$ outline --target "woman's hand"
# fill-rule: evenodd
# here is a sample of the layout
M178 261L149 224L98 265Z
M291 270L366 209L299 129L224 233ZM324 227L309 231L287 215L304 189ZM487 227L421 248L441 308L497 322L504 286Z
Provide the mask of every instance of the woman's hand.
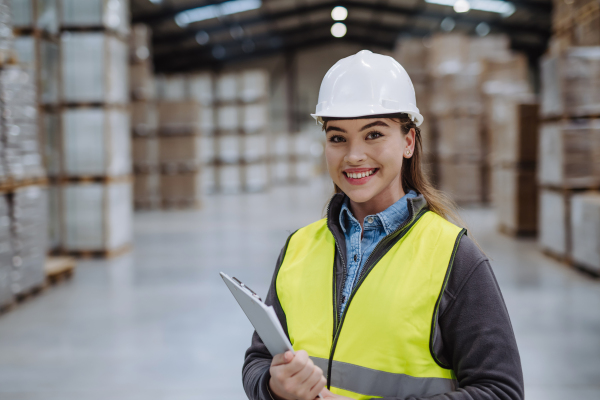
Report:
M353 400L351 398L339 395L334 394L327 389L325 387L320 393L324 400Z
M326 382L321 369L315 365L309 357L306 351L301 350L294 354L289 351L275 356L272 361L270 369L271 379L270 377L269 386L272 394L279 399L292 400L314 400L325 386Z

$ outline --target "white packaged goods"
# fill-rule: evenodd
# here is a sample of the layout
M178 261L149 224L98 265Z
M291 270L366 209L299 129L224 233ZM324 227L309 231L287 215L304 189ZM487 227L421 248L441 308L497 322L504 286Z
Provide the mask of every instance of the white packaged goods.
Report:
M151 59L151 46L152 32L148 25L142 24L136 24L131 28L130 41L130 59L132 63L141 63Z
M10 285L11 272L12 270L13 254L11 244L11 227L8 201L6 195L2 194L0 197L0 307L10 304L13 300L13 294Z
M483 146L482 141L483 137L482 130L482 121L480 117L445 117L436 119L438 135L437 145L439 158L443 160L459 160L478 161L483 158Z
M17 28L36 28L50 33L54 33L58 32L59 25L58 18L58 10L57 6L58 0L10 0L13 19L13 25Z
M33 79L26 71L17 66L7 67L0 71L0 98L3 144L4 162L7 168L6 173L19 180L27 178L37 178L45 176L45 172L43 167L38 135L38 119L35 86Z
M129 113L125 109L97 108L84 108L64 109L62 113L62 124L63 130L62 145L64 174L68 176L113 176L126 175L131 172L131 146Z
M25 186L15 190L13 197L12 239L13 257L13 270L11 274L11 286L13 293L18 294L26 292L41 285L45 282L44 266L46 257L47 246L48 200L46 188L38 186Z
M160 133L164 135L191 135L203 133L208 134L207 132L212 125L212 113L206 112L203 106L195 102L163 102L158 104L159 116Z
M14 41L14 47L17 54L18 60L21 65L27 69L29 73L35 72L38 64L36 54L36 38L33 36L17 36Z
M140 136L132 138L133 156L133 164L135 169L141 171L157 170L159 165L159 137L138 137Z
M239 108L234 105L229 105L225 106L219 106L217 109L217 128L222 131L237 131L240 127L240 123Z
M457 162L440 162L439 173L439 185L441 190L447 194L458 203L474 203L483 201L482 176L482 169L480 163Z
M183 102L189 100L188 91L188 82L186 76L181 74L177 75L162 75L157 78L157 88L158 96L161 101L178 102Z
M509 234L533 234L537 231L538 203L538 194L536 182L535 171L531 170L522 170L512 167L496 167L493 171L493 192L494 206L496 211L499 228Z
M213 102L213 96L212 92L213 78L210 73L200 73L196 74L188 75L188 84L190 99L204 105L211 105Z
M457 73L463 70L469 57L469 39L466 35L460 34L439 34L432 37L430 45L429 56L429 60L428 64L431 72L434 76L440 76Z
M245 162L255 162L261 160L265 160L268 155L268 138L266 134L256 134L252 135L245 135L241 137L242 145L242 157Z
M557 256L568 256L570 239L570 225L567 220L569 207L570 194L566 192L555 191L546 189L541 189L540 193L539 226L539 234L538 238L540 246L545 250Z
M64 101L68 103L96 103L101 102L123 104L129 101L129 88L128 77L129 73L128 54L128 47L127 43L112 35L100 32L66 32L61 35L62 55L62 84Z
M252 102L267 98L269 94L269 75L267 71L263 70L245 70L240 75L240 97L243 102Z
M541 115L545 117L561 116L565 115L574 116L600 115L600 46L592 47L573 47L568 49L560 55L546 55L541 62Z
M61 165L60 124L60 115L55 112L46 112L42 114L41 129L41 141L44 148L44 166L49 177L57 177L61 172Z
M539 120L539 106L535 103L525 103L507 96L498 95L490 97L490 109L488 115L488 122L491 135L493 164L535 163L537 159Z
M216 137L217 143L217 157L220 162L229 163L236 163L240 161L241 157L241 141L239 135L219 135Z
M243 187L242 183L241 166L239 165L221 165L217 167L217 181L219 190L223 193L232 194L241 192Z
M571 200L571 221L572 243L572 259L575 264L596 273L600 273L600 194L595 192L588 192L590 193L574 194Z
M202 155L201 143L201 136L171 136L169 137L160 137L159 154L160 162L164 170L170 173L179 172L197 171L202 163L201 157Z
M128 33L130 29L129 0L61 0L61 23L63 28L78 28L85 27L98 28L102 27L117 31L124 33Z
M157 104L150 102L133 102L131 105L131 121L132 133L137 136L153 136L157 134L159 125L159 118Z
M200 136L200 153L201 151L200 161L204 164L209 164L214 162L216 158L215 155L216 155L215 148L216 144L214 136Z
M289 183L292 175L292 165L290 161L286 160L275 160L270 163L270 176L273 183L278 184L284 184Z
M2 51L1 55L4 62L7 57L5 50L11 50L13 47L13 33L12 16L10 11L9 0L0 0L0 51Z
M238 100L239 84L239 76L234 73L226 73L218 76L216 84L216 100L222 102L232 102Z
M588 188L600 184L600 120L575 120L566 122L551 122L542 124L539 134L539 156L538 179L540 184L565 188Z
M284 132L282 133L277 133L273 135L272 134L270 151L273 156L279 158L287 158L291 154L290 149L290 142L291 136Z
M135 64L130 65L130 89L131 95L134 100L154 100L156 96L155 78L152 70L152 66L151 62L142 62Z
M61 189L61 212L64 219L63 223L64 235L63 249L67 251L108 251L120 249L130 244L132 239L132 183L126 182L92 183L72 183L64 184Z
M301 132L297 134L292 134L290 137L292 141L292 154L300 158L304 158L310 156L310 151L311 145L313 141L310 132Z
M59 249L61 245L61 225L60 202L60 193L59 186L55 185L50 185L48 188L48 249L50 251Z
M402 38L397 40L394 52L394 58L405 68L414 84L419 81L425 78L428 58L428 49L425 45L426 41L421 38ZM420 110L423 110L419 100L418 102Z
M161 187L163 204L167 207L196 207L200 205L202 184L202 176L201 172L194 172L182 174L161 174Z
M20 36L15 38L15 48L18 58L20 64L25 67L30 75L37 78L40 85L38 89L40 101L44 104L57 104L59 100L59 45L44 39L38 39L32 36Z
M269 173L268 164L265 162L260 162L258 163L248 164L243 167L244 183L244 189L249 192L257 192L267 190L269 186Z
M482 83L482 90L485 95L503 95L528 94L532 93L531 87L528 74L528 61L526 55L520 53L518 54L510 54L509 57L500 59L487 59L483 62Z
M201 194L211 194L215 193L217 189L216 182L216 167L212 165L205 165L201 170Z
M147 209L152 208L159 208L161 203L161 189L160 191L161 175L158 173L141 173L135 175L134 182L134 203L137 208L143 208Z
M268 118L269 110L268 112L269 104L267 103L259 103L257 104L251 104L245 105L241 107L243 112L242 121L242 126L245 133L252 133L260 131L264 131L268 126Z

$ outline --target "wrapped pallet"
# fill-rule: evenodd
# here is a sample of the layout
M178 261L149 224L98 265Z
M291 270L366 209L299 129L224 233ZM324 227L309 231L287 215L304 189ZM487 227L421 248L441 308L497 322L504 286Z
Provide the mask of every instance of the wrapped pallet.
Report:
M203 162L202 158L202 149L201 147L202 141L200 136L165 136L160 137L159 154L159 160L163 171L171 174L179 172L185 173L198 171Z
M245 135L241 136L241 148L242 146L241 158L245 161L243 162L249 163L266 160L268 155L268 136L265 134L254 134L252 135Z
M217 122L216 126L219 131L223 133L237 134L241 126L240 119L240 108L236 105L222 105L217 108ZM251 122L251 126L253 129L257 125L255 119ZM260 118L258 115L256 118Z
M202 106L195 102L188 101L184 102L162 102L158 104L159 116L159 131L161 135L183 135L210 134L212 131L212 110Z
M482 122L481 117L465 117L451 116L437 119L437 130L438 134L437 141L437 153L440 160L469 161L475 162L483 160L483 143Z
M292 164L289 160L275 159L269 163L270 169L270 173L271 181L275 184L288 184L292 180L292 176L294 176L292 169Z
M130 31L129 0L61 0L61 24L63 28L68 28L108 29L126 34Z
M44 268L47 247L48 201L46 188L34 185L19 188L14 191L12 203L12 228L13 270L11 274L11 287L14 294L19 295L40 287L45 283L45 275Z
M176 74L174 75L161 75L157 78L156 83L157 94L159 99L164 102L184 102L189 100L188 87L188 81L186 76L182 74Z
M205 165L213 164L216 160L216 140L215 136L200 136L200 150L201 154L200 157L200 161Z
M151 52L152 32L149 26L145 24L135 24L131 29L131 33L129 39L130 60L131 64L145 63L151 59Z
M38 136L38 119L35 86L32 76L25 70L17 66L5 67L0 73L0 105L2 109L1 123L2 127L4 161L7 169L6 173L14 179L19 180L34 178L41 178L45 176L45 171L42 164L42 159Z
M59 100L59 83L60 79L59 58L59 45L55 41L49 40L43 37L29 36L20 36L15 38L15 48L21 65L26 66L28 73L36 79L39 84L38 91L39 101L43 104L58 104Z
M543 188L540 191L539 218L539 233L538 238L539 244L543 251L558 258L567 259L570 257L571 242L570 217L570 204L572 192L555 190Z
M217 179L216 175L217 169L214 164L210 165L205 165L201 170L201 176L200 180L201 188L201 194L211 194L216 193L217 189Z
M238 164L232 164L230 165L218 165L216 173L217 181L217 186L220 192L228 194L235 194L240 192L243 190L243 186L241 166Z
M189 99L197 102L203 105L208 106L212 105L213 101L213 91L212 87L213 83L213 78L212 74L208 73L196 73L188 76L187 79L188 83Z
M8 4L10 0L0 0L0 63L3 64L12 59L13 59L13 49L14 41L12 19L10 8Z
M536 183L535 170L531 170L508 167L498 167L493 169L493 196L499 230L510 235L534 235L537 231L538 205L538 189Z
M161 175L157 172L149 172L147 173L136 173L134 180L134 202L136 209L156 209L161 207Z
M245 133L265 132L268 128L269 114L268 108L269 104L265 102L259 103L247 104L241 107L241 127ZM228 129L230 126L224 126L223 129ZM235 129L235 126L232 125L230 129ZM233 118L233 111L230 111L232 115Z
M13 255L11 241L11 222L9 205L6 193L2 193L0 196L0 310L13 302L14 296L11 287L11 274L13 267Z
M546 118L567 116L576 117L594 116L600 114L600 46L593 47L572 47L559 54L551 54L544 56L541 62L541 115Z
M218 76L216 80L216 101L223 103L227 103L236 102L239 98L239 86L240 86L238 74L234 73L225 73Z
M156 84L151 63L149 62L142 62L135 64L130 65L130 91L132 99L140 101L145 101L154 100L157 95L156 90L157 92Z
M99 252L105 255L111 255L129 247L132 240L132 185L129 179L125 179L105 182L73 182L65 183L61 188L61 212L63 219L64 238L63 249L69 252Z
M251 70L246 70L240 73L239 82L239 96L242 101L247 102L255 102L265 100L269 95L269 76L267 71L258 69L249 69Z
M62 48L61 57L62 73L61 77L63 98L66 103L95 103L124 104L129 102L128 65L128 44L117 36L103 32L64 32L61 37L61 44ZM88 3L77 0L77 3Z
M225 163L232 164L240 162L241 158L241 140L244 136L233 134L221 134L216 137L217 146L216 144L217 158L221 163Z
M439 181L440 189L449 195L455 201L460 204L477 203L483 201L483 171L479 163L463 162L447 162L441 161L439 165Z
M596 192L585 192L573 195L571 202L571 219L572 245L572 259L574 264L590 271L596 274L600 274L600 194Z
M264 161L260 161L258 162L251 163L243 165L244 190L248 192L258 192L267 190L269 186L269 173L268 164Z
M157 135L159 128L159 118L157 105L151 102L144 102L140 101L131 103L131 126L133 135L148 137Z
M159 170L160 161L159 144L159 137L149 137L141 136L132 138L133 150L133 166L135 171L143 173L156 172Z
M600 185L600 120L572 120L557 122L547 122L542 124L539 135L539 155L538 180L541 185L572 189L579 188L588 188Z
M44 149L43 154L44 162L43 164L49 177L56 178L60 175L62 170L61 135L61 116L58 112L50 111L44 111L41 117L40 132L41 143Z
M68 108L62 110L62 120L63 134L62 138L63 172L65 176L119 176L131 173L131 147L129 114L126 109L116 108L88 107Z
M47 191L48 195L48 252L60 250L62 242L61 213L60 203L61 204L59 184L50 184Z
M540 107L534 102L524 102L509 96L496 95L492 97L490 101L491 105L488 117L492 146L492 164L501 165L529 164L534 165L537 161L537 156L539 121L538 116Z
M57 33L59 28L58 9L58 4L59 0L11 0L11 6L13 26L19 29L38 29L53 34Z
M168 208L191 208L199 207L201 203L202 187L202 172L189 172L191 173L162 174L160 183L162 194L163 205Z

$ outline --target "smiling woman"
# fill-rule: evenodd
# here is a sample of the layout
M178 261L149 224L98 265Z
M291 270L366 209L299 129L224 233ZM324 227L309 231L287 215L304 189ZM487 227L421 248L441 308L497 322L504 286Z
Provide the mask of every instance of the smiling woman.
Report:
M256 332L247 353L243 371L244 387L250 399L313 400L320 393L324 399L370 399L374 397L408 400L431 398L442 400L523 399L523 382L518 350L504 302L487 258L466 234L457 218L454 205L446 196L431 185L421 166L421 136L419 126L424 119L417 107L412 83L403 67L390 57L363 51L337 62L327 73L321 85L315 118L322 124L326 135L325 157L336 192L328 204L326 217L294 232L288 239L279 257L266 303L273 306L296 353L270 355Z

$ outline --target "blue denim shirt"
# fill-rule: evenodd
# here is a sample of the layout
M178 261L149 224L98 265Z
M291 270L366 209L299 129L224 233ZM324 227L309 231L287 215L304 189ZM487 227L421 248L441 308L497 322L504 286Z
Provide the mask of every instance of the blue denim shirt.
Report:
M365 217L363 225L364 227L364 234L361 241L362 230L359 222L353 215L349 206L349 199L347 196L341 208L339 219L341 227L345 235L346 249L347 276L343 285L342 296L342 304L341 311L343 312L352 290L356 284L361 271L366 261L378 243L386 236L394 231L408 218L409 214L407 202L407 198L412 198L418 195L412 190L385 210L377 214Z

